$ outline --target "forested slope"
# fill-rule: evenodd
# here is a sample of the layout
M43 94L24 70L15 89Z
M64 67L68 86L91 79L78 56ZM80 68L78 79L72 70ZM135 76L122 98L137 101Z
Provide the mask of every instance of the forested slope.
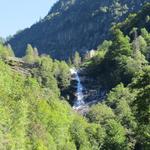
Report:
M146 20L147 24L140 26L133 25L132 18L126 25L126 29L132 28L126 31L122 31L122 23L112 28L113 38L109 41L104 41L98 48L94 57L90 58L85 58L81 66L89 77L95 79L98 86L103 86L108 92L103 101L91 107L84 117L73 111L67 101L66 91L70 85L70 66L64 61L53 60L50 56L44 55L39 55L37 48L33 48L31 45L27 45L25 56L21 58L16 58L10 45L0 44L0 131L0 149L5 150L149 150L150 144L150 64L150 37L149 28L147 27L149 15L150 5L148 2L137 15L136 20ZM28 71L28 74L22 72L22 69ZM144 14L142 19L139 14ZM79 58L77 52L75 57Z
M66 59L70 56L76 51L78 51L83 54L87 51L92 49L96 49L99 44L104 40L110 38L110 34L109 29L116 23L123 20L129 13L133 12L137 12L141 8L144 3L150 1L148 0L102 0L59 0L52 8L46 17L40 21L29 28L22 31L15 35L8 41L12 46L17 56L23 56L25 53L26 44L30 44L37 47L39 49L40 55L44 53L49 54L54 58L61 59Z
M60 98L60 93L57 84L58 82L52 74L54 72L48 70L53 66L49 57L39 58L46 60L46 67L43 63L41 64L42 72L34 70L34 77L25 75L19 72L14 71L11 67L4 63L4 54L3 58L0 62L0 110L1 114L0 121L0 146L2 150L8 149L15 150L34 150L32 149L39 150L87 150L112 149L117 150L136 149L149 149L149 105L150 91L149 87L150 83L150 67L147 65L135 76L133 82L127 87L121 84L114 88L108 95L105 102L91 107L85 118L75 113L64 99L65 98ZM6 49L1 45L1 53L3 48L3 53Z

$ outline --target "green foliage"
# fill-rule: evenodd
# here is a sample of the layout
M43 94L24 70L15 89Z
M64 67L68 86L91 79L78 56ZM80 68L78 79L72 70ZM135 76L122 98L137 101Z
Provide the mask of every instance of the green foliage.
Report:
M139 46L141 47L139 47L143 55L144 53L145 57L147 52L146 51L147 47L147 43L145 39L141 36L139 36L138 38Z
M44 150L51 150L51 149L55 150L59 149L60 150L64 150L69 149L67 150L77 149L71 135L70 128L73 124L73 119L77 117L72 111L67 103L59 100L59 96L55 92L56 89L51 88L51 86L46 89L38 84L38 83L35 79L26 77L19 74L15 72L12 72L10 68L1 61L0 62L0 91L1 89L0 96L0 110L1 114L0 121L0 143L1 149L9 149L20 150L20 149L24 150L29 149ZM51 58L45 58L46 60ZM46 73L46 67L43 71L45 70ZM48 72L51 74L53 72Z
M57 82L54 77L52 73L53 61L50 57L45 57L44 55L41 59L40 65L37 71L37 75L35 72L35 76L37 76L38 80L40 83L42 85L47 88L51 88L50 89L55 91L57 95L59 92ZM39 74L41 75L38 75Z
M150 66L146 66L148 67L145 67L141 73L139 73L137 78L135 78L132 86L135 88L137 88L139 92L138 92L136 100L134 102L137 106L137 113L138 113L137 115L139 119L139 122L144 122L142 123L147 124L149 121L148 116L150 115L149 112L150 107L149 102L150 94L149 92L150 88L149 90L150 80Z
M0 44L2 44L6 41L5 40L3 37L0 37Z
M90 124L86 129L87 135L88 133L89 140L91 144L92 147L90 148L93 150L97 150L102 149L103 143L104 145L104 140L106 136L105 130L99 125L97 124L92 123L94 124Z
M126 137L125 129L121 125L121 124L114 120L108 120L106 127L106 134L107 132L106 142L104 146L104 149L119 150L126 149L124 148Z
M115 30L114 33L114 38L112 42L112 44L105 56L104 60L101 64L102 66L100 67L104 68L105 72L104 71L105 76L109 78L110 83L108 83L112 88L115 85L119 84L120 82L129 83L131 77L127 74L123 74L127 72L125 69L125 65L127 64L128 57L131 56L132 51L131 50L131 45L128 37L123 35L123 33L119 30ZM109 67L110 66L112 67Z
M33 48L30 44L28 44L26 50L26 54L23 59L24 59L25 62L33 64L31 63L33 63L37 61L38 61L38 52L37 48Z
M136 119L134 115L133 110L131 107L135 99L136 93L131 93L130 89L123 86L125 85L122 84L120 84L114 88L107 96L106 101L105 103L112 108L113 111L117 117L117 118L119 121L124 127L125 128L128 139L128 145L131 149L132 148L135 146L136 139L135 138L135 131L137 127L137 124Z
M100 64L104 59L107 52L112 44L112 41L108 41L106 39L102 44L98 46L96 54L92 59L93 63L96 64Z
M107 106L103 104L99 104L97 105L92 107L89 112L87 116L89 118L90 122L93 122L102 126L104 128L101 128L101 140L104 140L103 143L99 143L99 144L94 141L92 142L95 142L95 145L98 144L100 149L122 149L123 147L127 147L126 140L126 131L124 127L121 124L118 118L120 118L114 114L112 109ZM123 121L122 117L120 120L122 119ZM103 137L105 138L102 138Z
M24 77L12 72L9 67L2 62L0 62L0 87L1 91L0 96L0 113L1 111L0 124L0 144L3 149L34 149L41 150L45 149L74 150L78 149L83 150L116 149L133 149L136 139L137 138L142 147L148 148L149 128L149 124L146 120L148 116L149 106L149 68L145 68L138 77L134 81L132 86L134 91L137 87L139 92L132 93L129 89L124 87L122 84L113 89L107 97L106 102L107 106L104 104L99 104L91 108L87 116L90 122L90 124L80 117L78 117L73 113L68 105L64 102L59 101L59 98L55 91L52 87L42 83L43 88L37 83L35 79ZM48 74L45 73L54 74L49 70L53 70L53 62L49 57L44 57L41 61L42 68L45 76L49 78ZM136 127L136 123L133 111L136 110L135 115L138 121L139 127ZM137 130L136 135L138 136L133 138L135 134L135 128L139 129ZM132 104L135 104L136 109L131 108ZM55 80L54 76L52 80Z
M10 57L14 57L14 53L10 45L8 45L6 46L1 43L0 44L0 58L5 59L9 58Z
M75 119L73 122L73 123L70 129L71 131L71 135L76 145L76 148L80 150L86 150L86 149L90 150L90 142L89 144L88 139L85 129L85 125L86 125L84 121L85 120L79 119Z
M149 49L150 43L150 38L146 23L146 28L130 28L133 24L133 20L138 17L145 16L145 11L148 11L149 4L143 8L143 9L139 14L130 16L125 22L116 26L112 29L114 36L112 40L112 44L105 49L103 46L99 46L96 56L87 62L84 66L89 76L93 78L104 87L111 90L107 95L104 104L98 104L91 107L87 116L90 122L96 123L102 126L106 133L105 141L102 146L102 149L145 149L149 149L150 142L149 144L150 135L149 131L150 125L149 126L150 110L149 102L150 98L149 95L150 91L149 84L150 86L149 69L149 60L150 53ZM122 25L125 26L122 32L117 28ZM132 29L132 35L128 33L131 31ZM124 34L130 35L130 38ZM130 30L127 30L129 26ZM144 27L141 23L142 27Z
M73 63L75 67L79 67L79 66L81 63L81 58L78 52L76 51L73 58Z
M23 64L19 66L23 69L23 65L30 68L30 72L33 77L28 77L23 74L16 72L15 67L10 68L5 62L10 57L15 57L10 45L6 46L1 43L0 48L0 77L0 149L23 150L109 150L124 150L141 149L148 150L150 145L149 141L150 137L150 124L149 120L150 116L150 67L148 62L149 58L150 35L147 30L147 25L149 25L149 9L150 3L144 6L143 10L136 15L131 15L125 22L115 26L112 30L114 35L112 41L105 41L99 46L95 56L91 59L85 62L86 69L94 79L108 90L112 89L107 95L104 102L91 107L84 118L73 112L64 98L60 98L68 88L70 84L70 69L66 62L54 60L47 56L39 56L37 48L34 48L30 45L27 46L26 54ZM129 8L119 2L115 2L109 7L98 7L95 11L90 13L94 18L99 12L104 13L111 12L116 21L127 12ZM78 52L76 52L73 61L76 68L81 64L81 58ZM146 23L146 30L142 24L138 24L139 29L134 26L140 18L144 18ZM62 7L67 11L69 7L73 5L75 1L69 1L69 3L62 3ZM54 16L60 14L54 13L49 17L50 21ZM122 28L125 24L126 26L122 32L117 28ZM123 33L128 31L127 35L131 35L131 39ZM93 3L90 6L95 7ZM132 35L128 33L132 31ZM134 39L132 36L134 34Z
M55 93L59 95L61 90L62 92L65 90L69 87L71 78L70 72L70 68L69 67L65 61L61 61L53 60L48 56L42 56L40 57L39 58L38 64L37 66L39 67L34 68L33 73L34 75L37 79L41 85L47 88L49 88L55 91ZM60 90L58 90L58 86L59 88Z
M138 131L137 131L139 136L138 138L141 145L147 150L150 144L148 139L150 138L150 134L149 130L150 126L150 119L149 121L150 115L150 66L148 66L143 69L143 70L144 71L139 74L138 74L137 78L134 79L134 81L131 86L136 90L138 91L136 98L134 102L135 108L135 114L138 121Z
M113 33L114 33L114 38L112 42L113 42L111 47L109 48L111 49L110 54L112 59L113 59L120 55L130 56L131 54L131 46L129 42L129 37L123 35L123 34L120 30L116 29Z
M88 72L89 76L97 78L101 84L109 89L110 89L115 86L121 82L127 85L131 82L132 78L136 76L136 73L149 63L146 61L149 60L149 48L148 44L149 34L145 29L142 29L141 34L142 35L137 36L136 35L134 40L130 40L128 36L123 35L123 34L119 29L115 29L113 30L114 36L112 42L108 43L109 42L104 42L99 48L96 56L87 62L85 63L84 67L86 67ZM136 32L133 33L136 34Z
M125 19L130 13L134 13L140 10L142 6L145 2L149 2L149 0L142 0L138 3L133 0L128 0L122 1L118 0L104 1L100 1L96 0L91 3L89 0L84 1L74 0L61 0L56 3L47 15L47 16L32 26L31 28L23 30L23 31L15 35L8 41L12 46L18 56L23 56L26 48L26 44L30 42L35 45L41 50L40 53L49 54L56 59L63 59L68 60L68 58L74 54L74 50L78 50L80 54L85 54L86 51L96 47L105 40L111 38L110 33L110 28L115 24ZM149 25L149 7L144 9L146 15L141 15L139 20L134 14L132 17L135 21L130 25L131 29L137 25L146 25L148 29ZM124 29L128 29L128 24L121 28ZM128 19L131 20L131 17Z
M58 81L59 88L62 89L66 89L70 84L70 69L68 65L67 65L65 61L61 61L58 65L59 69L59 73L56 75L55 76Z
M97 104L99 105L92 106L88 114L87 115L88 119L89 117L90 122L99 123L97 124L105 125L106 121L110 120L111 119L115 119L115 116L112 110L107 106L103 104Z
M117 85L114 89L113 88L107 96L106 103L106 104L112 108L114 109L118 106L117 105L120 101L125 99L129 103L133 102L134 98L135 97L131 94L129 89L124 87L124 85L122 84Z

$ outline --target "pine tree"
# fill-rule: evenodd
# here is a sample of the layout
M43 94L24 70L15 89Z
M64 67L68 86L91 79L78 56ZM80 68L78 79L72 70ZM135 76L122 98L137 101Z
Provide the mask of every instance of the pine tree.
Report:
M79 66L81 63L81 59L80 54L76 51L73 59L73 63L75 67L79 67Z
M14 57L15 57L14 51L13 50L10 44L7 45L9 56Z
M69 57L68 61L68 65L71 66L72 66L72 61L70 57Z
M25 56L24 59L27 63L33 63L34 61L34 51L33 47L29 44L27 45L26 54Z
M130 56L131 54L131 46L129 40L130 40L128 36L124 36L122 32L118 29L117 28L114 32L114 40L112 42L112 46L110 47L111 51L111 53L110 57L113 58L117 56L125 55L126 56Z

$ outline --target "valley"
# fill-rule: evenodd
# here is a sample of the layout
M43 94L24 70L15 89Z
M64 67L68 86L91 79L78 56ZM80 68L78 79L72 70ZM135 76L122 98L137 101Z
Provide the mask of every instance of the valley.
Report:
M150 0L100 0L58 0L51 9L46 17L37 22L29 28L23 30L7 40L0 40L0 141L0 150L149 150L150 144Z

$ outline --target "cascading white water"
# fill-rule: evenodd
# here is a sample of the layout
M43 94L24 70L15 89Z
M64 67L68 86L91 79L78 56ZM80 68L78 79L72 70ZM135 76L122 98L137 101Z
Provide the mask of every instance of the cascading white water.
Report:
M71 69L71 74L74 75L77 82L77 90L76 94L77 98L75 102L73 107L74 109L78 109L79 108L85 104L84 101L83 88L83 84L82 86L81 81L77 70L75 69Z

